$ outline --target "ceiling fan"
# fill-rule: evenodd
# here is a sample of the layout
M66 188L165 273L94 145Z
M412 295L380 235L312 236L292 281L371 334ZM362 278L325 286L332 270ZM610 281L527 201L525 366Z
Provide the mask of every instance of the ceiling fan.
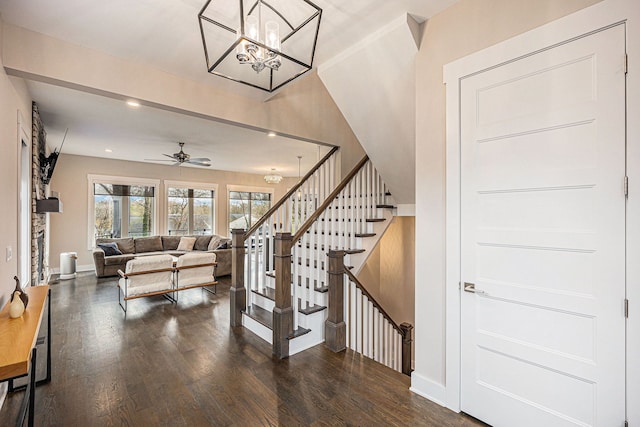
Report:
M172 160L164 159L144 159L150 161L159 161L174 162L172 166L178 166L184 163L192 164L198 166L202 166L207 167L211 166L211 160L205 157L195 158L191 158L191 156L183 151L184 142L178 142L180 147L180 151L171 155L167 154L162 154L165 156L170 158Z

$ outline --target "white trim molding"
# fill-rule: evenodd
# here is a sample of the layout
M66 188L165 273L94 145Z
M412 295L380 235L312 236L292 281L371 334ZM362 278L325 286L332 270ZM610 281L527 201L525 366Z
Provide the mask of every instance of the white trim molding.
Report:
M145 185L154 187L154 203L153 230L152 234L157 234L161 228L158 222L160 217L159 206L159 195L161 190L160 185L160 180L156 179L129 177L88 174L87 175L88 184L87 189L88 216L87 235L87 250L93 250L94 244L94 230L95 212L93 188L93 183L100 182L113 184L132 185Z
M414 371L411 375L411 385L410 390L415 393L441 406L446 407L446 388L442 385L421 375Z
M168 188L181 188L205 190L210 190L214 191L213 210L213 215L212 234L217 234L218 214L218 202L219 198L218 189L219 185L217 183L195 182L171 180L163 180L163 193L164 197L161 204L163 206L162 219L162 227L158 228L168 235L169 222L168 224Z
M631 182L627 208L627 220L627 297L632 308L640 306L640 245L640 222L634 219L640 217L640 121L636 119L640 114L640 40L640 8L635 0L605 0L594 5L446 65L444 69L444 82L446 86L446 356L446 383L442 397L436 392L425 392L426 397L437 402L441 400L450 409L460 412L460 278L460 149L459 106L460 84L465 78L483 71L521 58L617 24L624 23L626 30L627 53L631 67L627 74L627 173ZM636 363L640 358L640 314L633 312L627 321L627 402L640 402L640 364ZM630 425L640 425L640 405L627 404L627 418ZM418 386L420 379L415 374L412 378L413 389L429 390L430 385Z

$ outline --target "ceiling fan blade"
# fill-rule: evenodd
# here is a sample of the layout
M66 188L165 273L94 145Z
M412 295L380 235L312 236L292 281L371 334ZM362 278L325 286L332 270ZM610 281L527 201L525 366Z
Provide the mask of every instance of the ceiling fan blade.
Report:
M174 155L170 155L162 153L164 154L162 155L164 155L174 160L175 160L175 156Z
M197 161L195 161L192 159L185 161L185 163L193 164L193 165L209 167L211 166L211 163L207 162Z
M190 158L189 161L194 162L203 162L207 163L212 161L208 158L201 157L203 158Z
M170 162L175 161L175 159L171 160L165 159L144 159L144 161L162 162Z

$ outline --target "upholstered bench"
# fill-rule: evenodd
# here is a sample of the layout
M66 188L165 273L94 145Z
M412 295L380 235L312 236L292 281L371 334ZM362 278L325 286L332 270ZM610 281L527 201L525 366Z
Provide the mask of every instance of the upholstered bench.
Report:
M118 284L118 302L126 314L127 308L127 301L132 299L149 296L161 295L173 302L177 303L179 291L199 287L215 295L217 288L217 282L214 275L214 270L216 266L216 254L208 252L193 252L177 257L168 254L143 256L129 260L126 264L125 272L118 270L119 279ZM211 286L215 287L213 291L207 288Z

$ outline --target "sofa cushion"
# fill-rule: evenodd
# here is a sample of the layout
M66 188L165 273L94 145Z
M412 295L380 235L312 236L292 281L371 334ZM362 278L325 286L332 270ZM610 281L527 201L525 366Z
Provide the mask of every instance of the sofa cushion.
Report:
M176 250L180 242L181 236L162 236L162 238L163 250L167 251L168 250Z
M112 243L98 243L97 246L98 247L104 251L105 256L122 255L122 253L115 242L110 242Z
M204 235L202 236L197 236L196 239L193 249L199 251L207 251L209 243L212 237L211 235Z
M207 250L210 251L217 249L217 248L219 244L222 239L222 236L216 235L212 235L208 245Z
M105 257L104 262L105 265L115 265L126 264L126 262L135 258L135 254L124 254L122 255L116 255L108 257Z
M138 253L151 252L155 252L162 251L163 247L162 240L160 236L153 236L149 237L139 237L134 240L135 244L135 252Z
M171 253L164 251L155 251L153 252L147 252L139 253L135 254L135 257L138 258L148 256L152 256L169 254Z
M196 239L197 238L193 237L182 236L179 244L177 250L182 251L192 251L195 243Z
M96 244L110 243L115 242L120 250L123 254L130 254L134 253L135 249L134 240L133 238L101 238L96 240Z

